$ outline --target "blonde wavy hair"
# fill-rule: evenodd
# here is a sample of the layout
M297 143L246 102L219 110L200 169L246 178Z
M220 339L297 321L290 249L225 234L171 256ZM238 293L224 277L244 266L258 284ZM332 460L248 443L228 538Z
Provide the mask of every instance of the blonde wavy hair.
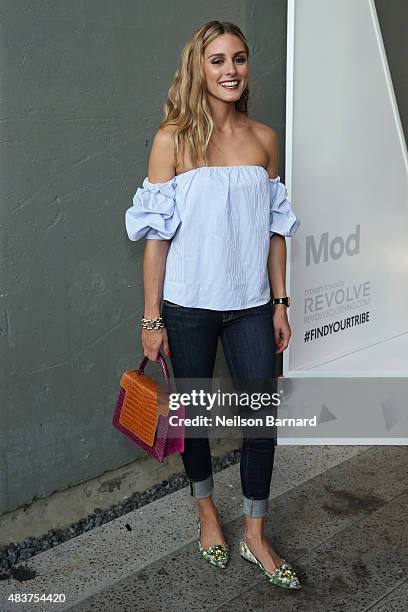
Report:
M191 40L187 42L182 51L180 65L175 74L175 78L168 92L168 96L163 108L164 117L161 122L160 128L169 125L174 125L178 126L174 133L175 157L175 166L181 161L187 148L190 154L193 164L197 165L202 158L208 166L207 148L214 128L214 124L207 99L206 84L204 69L204 52L208 45L220 35L227 33L233 34L241 39L249 58L249 47L247 39L239 27L232 23L214 20L206 23L196 30ZM249 89L248 84L240 98L235 104L235 109L248 116Z

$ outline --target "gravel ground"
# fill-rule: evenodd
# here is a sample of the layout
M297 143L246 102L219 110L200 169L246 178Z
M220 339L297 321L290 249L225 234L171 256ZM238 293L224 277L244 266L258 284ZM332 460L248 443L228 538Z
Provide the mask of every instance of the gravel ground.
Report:
M61 529L52 529L42 536L35 538L28 538L18 543L11 543L0 549L0 571L9 569L19 562L30 558L42 552L93 529L98 526L111 521L151 502L183 488L189 484L185 473L176 473L169 478L142 492L135 492L129 497L105 510L95 507L94 512L65 528ZM240 450L233 450L221 457L212 457L213 472L216 473L240 461ZM0 580L9 576L0 574Z

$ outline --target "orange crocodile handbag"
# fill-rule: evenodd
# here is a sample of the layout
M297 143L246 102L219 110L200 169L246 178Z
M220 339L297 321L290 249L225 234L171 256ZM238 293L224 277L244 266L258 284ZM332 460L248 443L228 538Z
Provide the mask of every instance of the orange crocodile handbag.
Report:
M170 380L167 362L159 351L158 359L162 368L165 382L165 391L149 376L145 374L144 369L149 360L146 356L137 369L128 370L123 373L120 382L120 390L113 417L112 424L127 437L141 447L151 456L160 462L167 456L179 452L184 452L184 440L185 430L184 425L185 409L181 403L176 409L169 409ZM172 416L172 420L174 424L169 421Z

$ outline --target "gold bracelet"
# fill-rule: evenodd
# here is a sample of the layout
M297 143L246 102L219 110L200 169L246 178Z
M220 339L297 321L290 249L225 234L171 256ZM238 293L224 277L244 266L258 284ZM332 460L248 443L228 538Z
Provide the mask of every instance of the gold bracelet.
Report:
M143 317L141 320L141 327L144 329L160 329L164 327L164 323L162 317L160 317L156 319L148 319Z

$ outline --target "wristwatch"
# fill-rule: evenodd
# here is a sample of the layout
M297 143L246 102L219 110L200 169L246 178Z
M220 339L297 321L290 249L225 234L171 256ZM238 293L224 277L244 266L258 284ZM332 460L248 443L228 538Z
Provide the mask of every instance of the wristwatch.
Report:
M288 307L290 306L291 300L289 296L281 298L274 298L273 300L273 304L283 304L287 306Z

